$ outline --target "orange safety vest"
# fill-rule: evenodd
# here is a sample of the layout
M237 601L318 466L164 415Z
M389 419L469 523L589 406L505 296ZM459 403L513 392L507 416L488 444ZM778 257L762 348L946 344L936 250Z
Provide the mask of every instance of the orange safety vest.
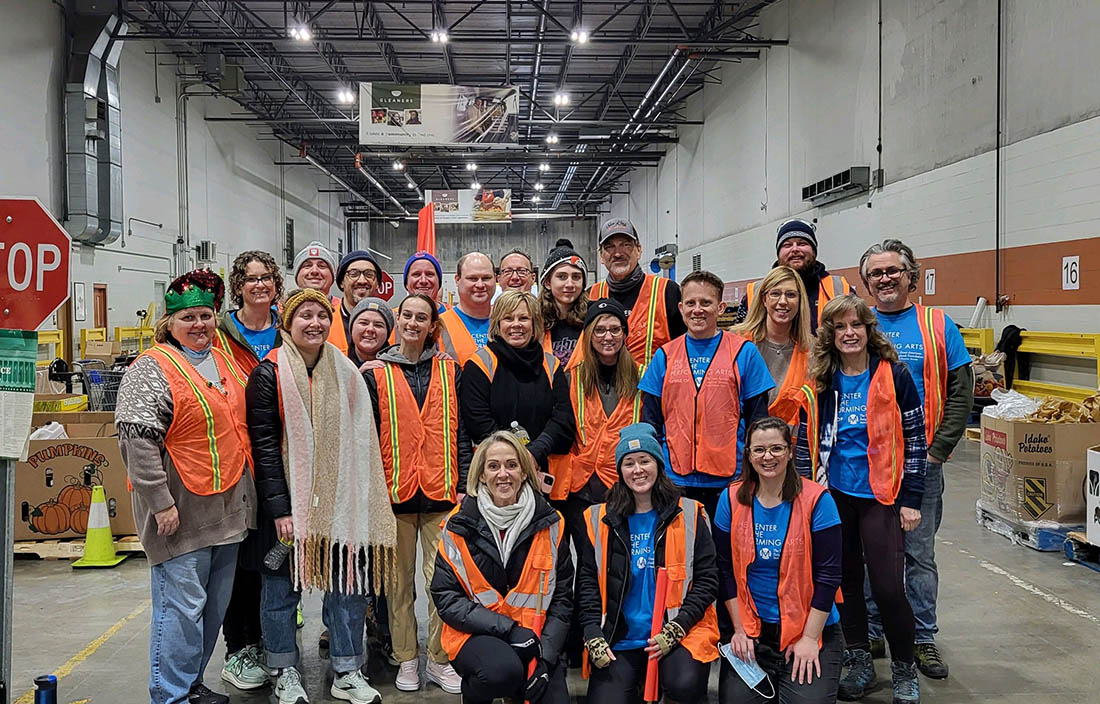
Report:
M852 292L852 287L843 276L831 275L820 279L815 320L819 320L822 312L826 304L838 295L846 295ZM760 282L750 282L746 288L746 297L747 305L752 303L755 289Z
M251 347L247 348L219 328L215 332L214 346L226 352L231 356L247 377L260 364Z
M673 471L684 476L694 471L718 477L733 477L737 466L737 432L741 414L740 381L735 359L747 340L738 334L722 331L720 341L700 387L696 387L687 350L686 335L662 346L666 359L666 372L662 388L661 403L664 417L666 441Z
M579 365L581 358L581 346L584 340L583 333L578 337L576 345L568 360L566 362L564 368L568 371ZM553 346L550 333L548 330L544 335L543 344L543 348L545 353L553 354Z
M451 532L445 522L442 528L438 551L449 565L469 598L479 605L496 613L505 615L521 625L538 633L537 623L544 617L553 599L557 580L556 567L563 534L564 521L559 514L557 521L534 534L518 583L503 597L485 578L477 567L464 538ZM442 625L441 646L453 661L471 634L459 631L444 621ZM457 507L448 515L448 520L458 511Z
M662 566L667 570L668 584L665 608L666 621L676 617L693 584L694 554L697 521L702 507L697 501L681 497L679 501L681 510L667 527L664 542L656 541L656 545L665 547L663 556L656 556L658 566ZM594 549L601 600L601 628L607 619L607 559L609 527L604 523L606 504L598 504L585 509L584 516L589 541ZM719 637L716 608L711 602L700 620L687 633L681 643L691 654L693 659L699 662L713 662L718 656L717 644Z
M554 477L554 484L548 497L554 500L561 500L567 498L570 490L570 477L572 461L571 455L549 455L548 460L549 473ZM487 346L477 349L470 359L481 369L491 383L494 377L498 362L495 354ZM552 389L554 376L560 364L553 354L544 352L543 367Z
M821 468L819 455L820 435L819 409L817 402L817 395L814 387L808 383L798 389L797 401L801 410L805 411L807 430L807 441L810 455L812 471L812 480L825 486L827 478Z
M594 472L608 489L618 480L615 457L615 451L619 438L619 431L628 425L639 422L641 409L641 394L637 391L632 399L620 399L610 417L605 413L600 395L596 389L585 389L578 373L574 372L570 381L570 395L575 421L575 440L573 450L570 492L578 492L585 486Z
M791 513L780 557L778 596L780 612L780 649L783 650L801 638L810 612L814 589L812 563L812 515L817 502L826 491L824 487L805 478L801 478L802 489L791 504ZM753 507L741 504L736 497L740 482L731 486L728 491L731 511L731 543L733 571L737 587L738 612L747 635L753 638L759 637L761 624L748 584L747 576L748 568L756 559L756 543Z
M798 413L802 399L801 387L806 383L806 375L808 367L809 353L796 344L785 376L780 385L775 398L768 407L769 415L782 419L790 425L798 425Z
M211 350L224 390L219 390L197 371L179 350L168 344L161 343L141 354L151 356L160 367L168 383L173 403L173 416L165 437L165 446L185 487L194 494L207 496L228 491L240 480L246 465L251 466L251 448L246 421L245 376L228 354L216 347Z
M916 311L924 352L923 375L924 397L924 412L926 432L926 441L930 445L943 417L947 392L947 377L948 373L945 334L946 324L945 313L941 310L916 304Z
M399 365L388 362L381 368L372 370L377 384L380 420L380 447L391 503L400 504L413 498L419 489L430 500L455 502L462 487L456 487L458 479L458 444L457 440L458 404L455 383L457 365L453 360L433 360L431 377L423 407L418 409L417 401Z
M345 355L347 355L348 349L348 343L344 325L344 313L342 307L342 299L337 297L333 296L331 302L334 308L328 341L339 349Z
M626 344L638 364L643 365L649 364L656 350L671 340L670 330L665 305L665 294L670 279L646 273L635 303L628 315L628 330ZM609 296L609 284L604 280L593 285L589 292L590 299L594 301ZM631 320L645 320L644 325L629 324Z
M867 405L869 478L872 491L878 501L885 505L892 505L896 500L903 478L905 445L901 412L897 402L891 363L881 360L870 382Z
M459 365L463 365L478 349L478 345L467 329L461 318L454 309L447 309L440 317L442 328L441 348L457 360Z

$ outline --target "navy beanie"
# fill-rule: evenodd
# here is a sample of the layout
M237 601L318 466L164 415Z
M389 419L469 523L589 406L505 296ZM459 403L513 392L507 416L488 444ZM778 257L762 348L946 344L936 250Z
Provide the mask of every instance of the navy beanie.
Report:
M660 471L664 472L664 456L661 446L656 437L656 431L650 423L640 422L625 427L620 430L620 439L616 447L615 454L616 468L621 478L621 467L624 457L628 454L635 452L645 452L654 457Z
M443 276L441 266L437 258L430 253L423 251L418 251L409 258L405 265L403 273L403 285L407 290L408 286L408 281L409 271L413 263L420 260L426 260L430 262L435 269L441 288L443 281Z
M370 253L364 250L356 250L346 253L341 259L335 277L335 283L343 291L343 280L348 269L351 263L358 261L367 261L374 267L376 275L377 283L380 284L382 277L382 271L378 263Z
M792 238L802 238L809 241L816 255L818 244L816 237L815 226L811 223L798 218L792 218L782 223L777 230L777 237L776 248L777 252L785 241Z

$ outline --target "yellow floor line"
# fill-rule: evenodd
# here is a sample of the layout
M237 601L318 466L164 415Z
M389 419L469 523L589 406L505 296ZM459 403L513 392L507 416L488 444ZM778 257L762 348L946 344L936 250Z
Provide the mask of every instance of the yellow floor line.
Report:
M92 655L112 637L128 623L136 618L151 606L151 600L146 600L133 611L117 622L101 635L87 645L53 673L57 677L58 681L72 673L74 669ZM33 704L34 698L34 691L30 690L17 699L15 704Z

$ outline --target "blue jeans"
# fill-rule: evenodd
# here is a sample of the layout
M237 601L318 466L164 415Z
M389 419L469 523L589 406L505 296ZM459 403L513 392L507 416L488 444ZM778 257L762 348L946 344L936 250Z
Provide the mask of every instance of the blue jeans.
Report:
M921 506L921 521L916 529L906 534L905 574L906 592L915 617L916 632L915 643L933 643L938 629L936 611L938 592L938 570L935 560L935 537L942 521L943 495L944 485L942 464L929 461L926 465L925 490ZM865 580L869 620L869 634L871 638L883 638L883 632L877 607L870 595L869 587Z
M171 559L151 567L152 620L150 632L150 701L154 704L179 704L185 702L192 687L203 682L203 673L212 655L232 591L239 544L205 547Z
M293 589L290 578L265 574L262 577L261 604L261 626L267 658L266 667L277 669L297 666L299 659L296 637L296 611L302 593ZM346 595L327 591L323 596L322 621L330 633L330 664L338 674L358 669L364 664L364 633L367 599L366 595Z

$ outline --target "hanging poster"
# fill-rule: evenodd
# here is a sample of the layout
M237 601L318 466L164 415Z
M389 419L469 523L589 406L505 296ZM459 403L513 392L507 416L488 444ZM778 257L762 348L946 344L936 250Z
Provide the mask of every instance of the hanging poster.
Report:
M475 87L440 84L405 84L374 82L359 83L360 113L360 143L366 145L449 145L518 143L519 91L517 87Z
M434 219L436 223L460 223L493 221L510 222L512 213L511 189L472 189L450 190L425 190L425 201L433 203Z

